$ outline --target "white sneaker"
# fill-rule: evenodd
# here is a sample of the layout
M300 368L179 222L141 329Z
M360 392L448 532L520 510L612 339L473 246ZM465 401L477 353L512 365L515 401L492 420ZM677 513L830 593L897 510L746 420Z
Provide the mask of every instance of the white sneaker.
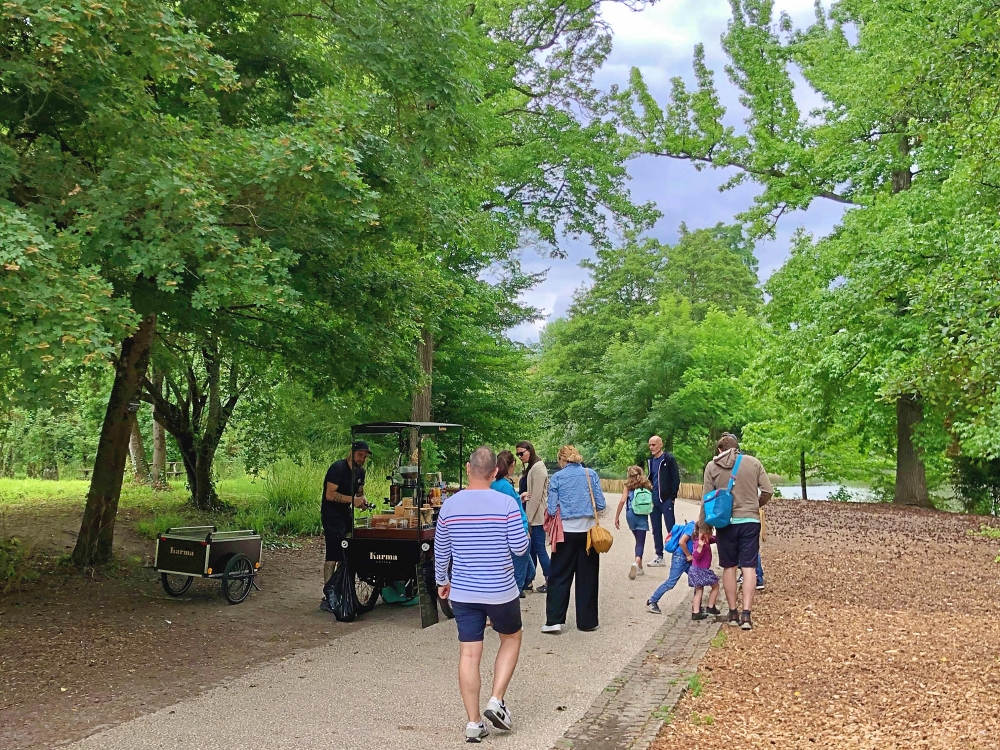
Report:
M466 727L465 734L467 743L480 743L483 738L487 737L489 733L484 722L475 723L469 722Z
M643 576L645 575L644 568L640 568L642 567L638 568L637 575L639 576Z
M638 574L638 565L633 562L631 566L630 570L628 574L628 578L634 581Z
M509 731L512 727L512 716L505 703L492 696L484 713L485 718L489 720L495 728Z
M562 624L555 624L553 625L543 625L541 629L541 633L552 634L560 634L562 629Z
M663 557L657 557L650 561L647 565L651 567L661 567L665 565Z

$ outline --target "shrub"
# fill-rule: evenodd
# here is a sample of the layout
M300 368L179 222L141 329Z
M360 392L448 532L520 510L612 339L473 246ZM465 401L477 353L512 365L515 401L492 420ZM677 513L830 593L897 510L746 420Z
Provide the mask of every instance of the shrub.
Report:
M169 528L193 525L189 520L179 515L173 514L165 514L161 515L156 515L152 520L137 522L134 527L137 533L144 538L152 540L155 539Z
M4 539L0 538L0 595L6 595L20 590L26 582L38 577L32 566L34 555L34 549L16 536Z

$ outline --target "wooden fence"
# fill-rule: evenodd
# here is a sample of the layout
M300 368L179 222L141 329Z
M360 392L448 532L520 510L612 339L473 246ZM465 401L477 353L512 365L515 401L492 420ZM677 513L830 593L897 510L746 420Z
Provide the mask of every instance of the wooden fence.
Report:
M185 471L182 462L167 462L165 465L165 474L167 479L175 479L185 476ZM80 479L90 479L93 470L92 467L84 467L80 469ZM131 473L131 463L127 460L126 473Z
M690 500L700 500L702 495L702 485L698 483L681 483L678 494L679 498ZM602 491L611 494L620 494L624 487L624 480L601 479Z

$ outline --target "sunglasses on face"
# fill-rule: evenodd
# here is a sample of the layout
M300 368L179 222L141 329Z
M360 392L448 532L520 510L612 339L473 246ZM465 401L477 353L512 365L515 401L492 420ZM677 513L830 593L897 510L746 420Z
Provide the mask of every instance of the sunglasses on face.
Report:
M526 455L528 455L528 451L524 450L516 451L516 455L519 457Z

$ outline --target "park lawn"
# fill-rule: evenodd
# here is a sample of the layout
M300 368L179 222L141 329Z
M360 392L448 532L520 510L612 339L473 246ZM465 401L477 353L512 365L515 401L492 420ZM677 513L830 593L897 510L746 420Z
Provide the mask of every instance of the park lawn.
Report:
M995 647L1000 641L1000 540L978 533L984 517L874 505L778 500L768 510L768 537L762 550L768 590L754 602L755 631L747 632L725 625L700 666L698 696L689 691L676 706L654 745L655 750L691 747L902 749L996 748L1000 722L996 709L1000 692L1000 664Z

